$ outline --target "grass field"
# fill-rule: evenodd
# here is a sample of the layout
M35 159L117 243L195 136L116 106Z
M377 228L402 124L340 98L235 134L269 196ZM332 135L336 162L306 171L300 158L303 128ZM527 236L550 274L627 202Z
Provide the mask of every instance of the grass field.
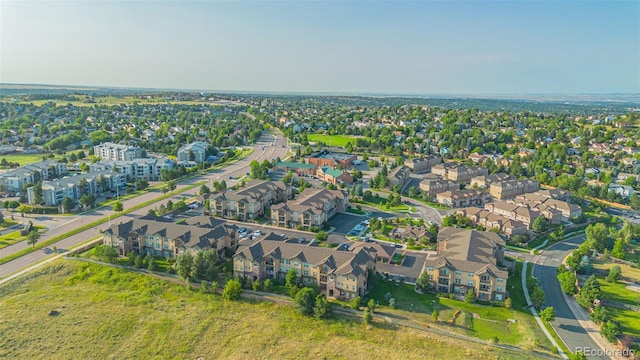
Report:
M394 211L405 212L411 208L405 204L402 204L388 208L386 207L387 199L382 197L372 197L366 200L352 201L352 203L367 206L374 207L379 209L383 211Z
M49 153L26 154L22 153L12 153L4 155L0 155L0 160L4 158L9 162L16 162L22 166L28 165L34 163L41 161L43 156L47 157L51 154ZM88 155L89 149L80 149L78 150L68 151L63 155L55 155L58 160L64 156L69 156L73 153L77 153L83 151Z
M607 312L613 321L617 322L620 326L620 330L624 333L637 337L640 337L640 312L631 310L625 310L616 308L606 307Z
M384 298L386 293L390 292L396 301L397 309L393 310L383 305L385 311L395 312L399 315L417 322L433 325L431 314L436 308L439 312L439 317L441 324L453 318L454 313L459 310L460 314L456 319L453 327L442 324L447 330L485 340L491 340L498 339L500 343L506 343L521 346L529 350L546 351L552 351L552 347L530 313L522 307L510 309L473 304L469 304L462 301L437 297L431 294L417 294L411 285L399 285L379 279L370 296L380 304L388 304ZM508 319L513 319L517 322L509 322ZM525 296L519 295L523 302ZM513 289L514 295L517 289ZM514 303L518 302L514 298Z
M321 321L299 315L291 307L252 301L225 302L218 295L194 293L182 286L147 276L94 264L81 263L70 260L59 260L35 272L0 286L0 330L0 358L38 358L57 359L80 358L113 359L119 358L190 359L201 357L205 359L230 358L236 359L297 358L364 359L368 358L403 359L445 358L450 359L520 359L533 358L524 354L475 345L403 327L398 328L378 322L368 327L355 320L343 318ZM60 313L56 316L47 316L52 309Z
M307 137L310 142L320 142L324 143L328 146L345 147L348 142L350 142L355 146L355 138L362 138L367 140L371 140L371 138L359 136L336 135L316 134L309 134Z
M19 242L26 240L26 236L21 236L20 234L20 230L15 230L17 231L10 232L1 236L0 237L0 249L1 249ZM37 229L42 233L44 229L44 227L43 226L35 226L33 227Z
M601 289L604 295L604 298L622 303L631 305L636 306L638 297L640 299L640 293L626 288L627 284L619 282L615 283L611 283L602 278L599 279Z

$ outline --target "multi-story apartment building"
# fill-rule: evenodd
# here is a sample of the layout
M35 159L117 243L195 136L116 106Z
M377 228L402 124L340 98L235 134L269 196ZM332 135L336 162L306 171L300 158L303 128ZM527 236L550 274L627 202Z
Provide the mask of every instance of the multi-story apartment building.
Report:
M503 182L491 183L489 186L489 192L491 196L499 200L510 199L522 194L528 193L535 192L539 190L539 184L537 181L529 180L512 180Z
M173 258L186 251L198 251L212 249L216 249L220 258L224 259L226 253L236 251L237 245L236 226L210 217L198 217L187 220L186 224L177 224L149 216L133 219L112 225L102 233L103 244L116 248L121 257L132 251L141 255L148 254L155 256Z
M328 220L337 213L346 211L348 204L348 196L343 190L334 190L307 188L293 200L271 206L271 213L272 225L291 228L298 227L304 230L308 230L312 227L322 227L323 223Z
M291 198L292 190L290 186L281 181L272 181L256 180L250 182L243 188L236 191L232 190L226 190L215 194L211 194L209 198L212 215L224 218L245 221L259 218L265 214L265 209L274 204L283 202Z
M193 161L196 163L200 163L206 161L207 157L206 151L209 144L203 141L196 141L196 142L185 145L180 148L177 153L177 159L179 163ZM194 154L192 159L191 154Z
M429 171L432 167L436 165L441 164L442 160L441 156L432 155L428 155L430 156L419 158L409 159L405 161L405 165L411 169L415 173L421 173Z
M476 207L469 207L456 211L456 213L470 219L473 226L481 226L488 230L497 229L502 233L508 236L523 234L527 233L529 227L520 221L512 219L503 215L496 213L494 213L489 210Z
M341 183L345 184L349 184L353 183L354 179L349 173L344 170L332 169L329 167L325 166L317 169L317 177L321 180L332 184L337 185Z
M501 182L506 181L513 180L513 177L508 174L504 173L498 173L494 174L473 177L470 184L473 188L475 186L482 189L486 189L488 187L492 184Z
M341 153L329 152L325 150L309 156L305 158L307 164L313 164L317 168L325 166L329 166L331 168L336 168L340 167L345 170L350 168L355 160L357 160L357 157L358 156L346 153Z
M174 161L167 158L142 158L129 161L122 161L102 160L97 163L89 165L90 171L96 171L104 169L113 170L126 175L130 175L133 179L138 180L157 181L161 179L161 172L165 170L169 171L175 168L176 164Z
M448 180L444 180L437 178L426 178L420 182L419 187L422 191L426 193L430 200L435 200L437 194L443 192L456 190L460 190L460 183L454 181Z
M84 194L91 194L96 195L108 191L114 191L118 188L126 188L126 175L110 171L100 171L63 178L51 181L46 181L42 182L42 198L45 206L59 206L65 197L69 197L76 203ZM27 188L27 196L29 204L40 205L35 203L35 197L34 186Z
M5 191L12 192L21 192L26 184L34 184L37 180L44 181L50 181L67 174L68 170L65 163L54 161L43 161L23 166L14 170L10 170L0 175L0 181L3 185Z
M438 235L437 256L428 258L425 263L425 267L428 278L428 286L431 291L443 293L452 293L463 297L468 291L473 291L477 299L502 301L506 299L508 271L500 266L504 260L504 250L505 242L499 235L491 232L484 232L447 227L441 230Z
M130 161L142 157L142 152L141 148L126 145L122 145L109 142L94 146L94 155L104 160L123 161Z
M542 196L537 192L535 193L529 193L517 196L513 201L516 204L539 210L541 212L555 210L561 213L561 221L568 221L572 218L582 216L582 208L578 205L555 199L547 197L545 192Z
M367 295L369 283L369 275L375 271L375 257L365 248L358 248L353 251L342 251L329 248L305 245L269 240L261 240L247 246L241 246L234 256L234 276L250 279L254 281L270 278L284 280L288 271L292 268L296 270L299 284L317 286L327 297L346 300Z
M397 185L402 189L410 178L410 169L405 166L400 166L395 169L391 170L388 174L389 183L388 185L391 189Z
M431 168L432 173L440 176L445 179L462 182L470 182L473 177L488 175L488 169L477 166L465 166L465 165L453 162L448 163L443 163L435 166Z
M465 189L461 190L452 190L436 194L436 201L441 204L455 208L473 206L482 206L486 202L490 201L490 197L488 193L473 189Z

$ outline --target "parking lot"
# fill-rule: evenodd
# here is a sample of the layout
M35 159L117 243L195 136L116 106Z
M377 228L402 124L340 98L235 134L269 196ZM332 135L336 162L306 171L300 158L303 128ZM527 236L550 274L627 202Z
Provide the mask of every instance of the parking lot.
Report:
M379 211L373 211L370 216L356 216L348 214L337 214L332 217L329 221L330 225L335 228L334 232L341 234L346 234L350 231L357 225L361 222L370 218L390 218L395 216L395 215Z

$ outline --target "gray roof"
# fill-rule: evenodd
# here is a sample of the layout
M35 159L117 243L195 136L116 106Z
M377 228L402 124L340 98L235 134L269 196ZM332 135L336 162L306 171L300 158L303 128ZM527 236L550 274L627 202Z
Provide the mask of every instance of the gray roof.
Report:
M342 200L347 196L346 193L340 190L330 190L323 188L318 189L316 188L308 188L301 192L296 199L287 201L287 202L274 205L270 208L273 210L286 209L292 211L297 211L301 212L310 211L319 214L324 211L324 205L328 202L338 199Z
M262 198L267 192L274 192L279 190L286 191L287 186L283 181L279 181L253 180L246 184L246 186L237 191L231 190L227 190L210 196L210 199L214 200L219 198L225 200L225 199L239 201L245 201L249 199L254 199L256 200Z

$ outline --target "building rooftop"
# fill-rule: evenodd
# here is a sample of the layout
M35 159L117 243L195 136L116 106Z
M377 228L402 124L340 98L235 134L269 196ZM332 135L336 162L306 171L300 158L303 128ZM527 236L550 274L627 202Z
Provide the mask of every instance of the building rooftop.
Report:
M350 158L355 156L355 155L347 153L343 153L329 152L325 150L314 154L310 155L306 158L321 158L334 159L338 161L341 160L346 160Z
M311 164L292 162L279 162L274 165L277 167L297 168L306 169L314 169L316 165Z

